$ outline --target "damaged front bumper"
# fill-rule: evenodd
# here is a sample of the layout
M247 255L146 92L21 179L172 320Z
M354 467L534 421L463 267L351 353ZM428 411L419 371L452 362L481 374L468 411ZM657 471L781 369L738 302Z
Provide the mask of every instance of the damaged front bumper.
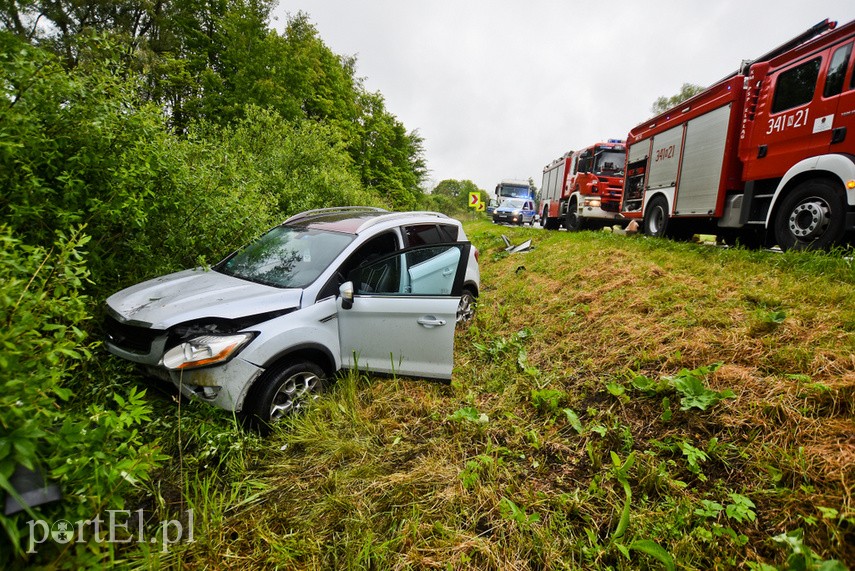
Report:
M249 386L263 373L264 369L237 357L222 365L190 370L171 370L161 366L145 366L146 373L172 384L186 397L198 399L230 411L241 412Z

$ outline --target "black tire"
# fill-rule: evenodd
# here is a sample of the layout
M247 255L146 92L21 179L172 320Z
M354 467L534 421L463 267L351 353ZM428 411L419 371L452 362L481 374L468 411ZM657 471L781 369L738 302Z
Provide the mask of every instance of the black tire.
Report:
M649 236L660 237L666 237L669 223L669 218L667 202L664 196L658 195L653 198L648 204L644 214L643 227L644 233Z
M474 319L476 298L474 291L468 287L464 287L458 307L457 312L456 323L459 328L469 324Z
M776 241L782 250L826 249L840 244L845 232L846 203L843 195L831 181L819 179L802 182L791 191L784 199L776 213L774 221L774 230Z
M326 375L321 367L312 362L304 361L273 368L264 373L252 387L246 401L244 409L249 416L250 424L264 433L269 432L271 426L286 416L297 412L319 396L326 388Z
M574 232L587 229L588 225L588 221L586 219L578 217L578 207L575 199L568 204L565 220L565 227L570 232Z

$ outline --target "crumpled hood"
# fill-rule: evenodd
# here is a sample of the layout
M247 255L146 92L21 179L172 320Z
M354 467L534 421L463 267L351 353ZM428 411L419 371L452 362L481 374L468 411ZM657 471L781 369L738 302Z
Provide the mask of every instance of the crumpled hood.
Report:
M130 287L111 295L106 301L111 312L123 321L158 329L166 329L177 324L201 318L215 318L234 319L267 312L299 307L302 295L302 289L283 289L251 282L233 277L214 271L193 269L162 276Z

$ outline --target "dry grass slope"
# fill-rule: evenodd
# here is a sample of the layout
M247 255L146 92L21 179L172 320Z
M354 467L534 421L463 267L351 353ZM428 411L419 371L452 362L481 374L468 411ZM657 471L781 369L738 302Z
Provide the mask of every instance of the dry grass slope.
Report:
M814 563L824 560L855 561L855 421L855 287L855 270L841 255L780 255L593 233L573 233L495 227L485 222L468 222L466 231L481 252L483 290L474 324L457 334L455 378L451 386L351 373L340 378L331 394L272 437L270 454L259 459L252 476L265 484L262 491L229 509L223 522L179 556L190 567L313 569L656 569L660 568L703 569L783 565L792 550L774 537L800 528ZM533 237L536 249L526 254L504 254L503 232L517 243Z

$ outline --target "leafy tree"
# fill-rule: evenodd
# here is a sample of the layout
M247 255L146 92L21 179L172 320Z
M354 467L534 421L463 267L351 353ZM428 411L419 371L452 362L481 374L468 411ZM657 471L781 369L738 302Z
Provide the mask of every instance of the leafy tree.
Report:
M351 167L365 187L386 196L389 204L398 208L413 208L421 201L420 187L426 172L421 135L408 131L386 108L381 94L367 92L354 74L355 58L338 56L326 46L304 12L291 17L282 36L267 27L273 0L170 1L122 0L113 3L100 0L8 0L0 5L0 26L24 39L54 50L69 71L85 64L97 75L109 67L117 76L142 78L130 91L139 95L139 102L151 101L169 115L169 127L184 135L196 121L225 126L243 119L251 106L269 109L291 122L309 119L328 124L351 155Z
M358 203L393 205L378 194L363 190L339 131L332 126L305 119L286 122L277 112L248 106L242 119L226 126L205 122L197 123L182 137L172 136L158 107L140 102L133 89L137 84L103 69L64 69L56 57L42 49L24 44L8 34L0 33L0 186L6 190L0 197L0 215L27 244L49 246L56 230L84 223L92 235L90 269L99 290L105 293L151 275L196 264L203 260L216 260L288 214L307 208ZM134 264L126 263L132 253Z
M328 120L352 138L355 133L354 123L360 117L362 110L358 100L362 90L360 82L355 78L355 58L336 55L327 47L305 13L300 12L290 17L283 35L279 36L281 51L275 61L281 65L281 83L285 90L295 96L299 112L311 119ZM287 118L297 117L298 113L290 114L282 111L282 115Z
M363 93L359 100L362 110L358 142L360 147L356 154L356 167L363 184L366 188L375 190L387 198L395 208L408 209L417 207L421 200L421 184L426 172L423 154L423 140L417 132L407 132L402 123L386 110L383 98L379 93Z
M488 194L484 190L480 189L470 180L464 180L446 179L437 184L428 198L428 203L430 207L450 215L458 215L469 211L469 192L479 192L483 203L489 200Z
M269 13L274 3L268 0L225 0L214 2L193 0L171 4L165 12L168 17L137 56L135 67L147 76L151 85L150 98L171 112L172 125L181 133L194 121L201 120L224 123L241 117L243 105L252 104L282 108L282 90L271 79L279 52L275 33L267 29ZM148 66L146 60L150 56L153 65Z
M529 185L529 188L537 199L539 201L540 193L532 177L529 177L528 181Z
M462 203L468 206L468 197L470 192L479 192L483 195L486 195L486 192L480 189L470 180L463 180L445 179L438 184L433 190L433 194L443 195L462 198Z
M155 16L154 7L134 0L119 0L111 2L79 2L68 0L6 0L0 6L0 24L2 28L13 32L23 39L32 40L61 54L70 68L77 64L79 53L79 39L85 35L110 30L125 37L129 45L128 53L132 53L132 48L151 27Z
M651 112L655 115L662 113L673 107L705 90L705 87L688 83L684 83L678 93L670 97L663 96L658 98L651 107Z

